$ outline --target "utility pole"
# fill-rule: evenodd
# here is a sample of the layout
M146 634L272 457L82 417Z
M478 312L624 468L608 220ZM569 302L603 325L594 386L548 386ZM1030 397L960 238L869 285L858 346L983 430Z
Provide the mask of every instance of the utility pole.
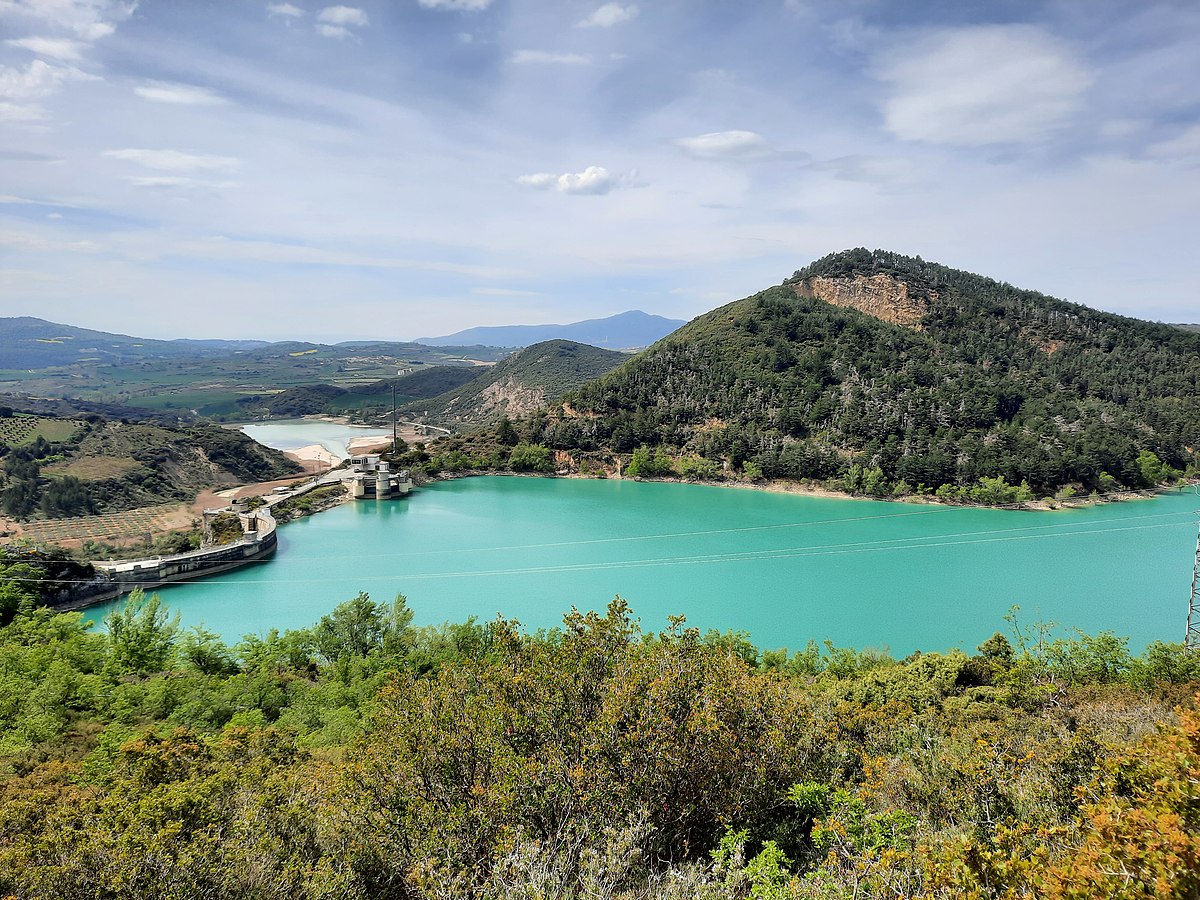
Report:
M1200 533L1198 533L1196 552L1192 583L1186 636L1184 642L1184 648L1193 652L1200 652Z

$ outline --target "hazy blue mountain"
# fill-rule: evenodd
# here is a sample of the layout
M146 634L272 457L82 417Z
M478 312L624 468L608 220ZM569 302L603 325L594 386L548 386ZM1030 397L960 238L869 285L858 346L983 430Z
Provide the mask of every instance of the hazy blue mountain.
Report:
M523 347L549 340L568 340L606 349L628 349L648 346L685 324L684 320L675 320L635 310L600 319L587 320L561 325L523 325L478 327L439 337L419 338L417 343L433 346L459 345L464 346L476 345L502 347Z
M334 345L297 341L268 342L257 340L182 339L160 340L94 330L26 316L22 317L0 317L0 369L20 369L33 370L79 364L104 364L138 360L195 358L218 359L224 358L271 359L306 353L317 353L330 359L362 354L398 355L413 363L445 363L448 357L456 355L495 362L507 355L505 351L440 345L436 351L410 342L358 341Z
M22 368L29 369L72 364L88 358L98 358L109 362L121 359L179 355L198 352L167 341L144 339L121 334L108 333L51 322L34 317L0 317L0 368Z

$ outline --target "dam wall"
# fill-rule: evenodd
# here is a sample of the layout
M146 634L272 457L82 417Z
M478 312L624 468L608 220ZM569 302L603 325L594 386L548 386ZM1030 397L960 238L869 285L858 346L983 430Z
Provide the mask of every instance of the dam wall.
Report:
M233 543L155 558L94 564L97 575L95 580L79 586L73 595L54 605L60 609L79 609L95 603L113 599L138 588L148 591L169 584L193 580L267 559L274 553L277 546L276 521L266 506L241 515L246 532L242 538Z

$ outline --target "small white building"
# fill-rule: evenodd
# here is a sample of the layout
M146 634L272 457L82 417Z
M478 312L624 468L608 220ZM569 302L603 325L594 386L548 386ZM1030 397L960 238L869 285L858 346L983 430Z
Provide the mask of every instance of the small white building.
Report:
M349 457L348 463L353 470L361 472L374 472L380 469L381 461L381 456L378 454L363 454ZM383 464L385 468L387 464Z

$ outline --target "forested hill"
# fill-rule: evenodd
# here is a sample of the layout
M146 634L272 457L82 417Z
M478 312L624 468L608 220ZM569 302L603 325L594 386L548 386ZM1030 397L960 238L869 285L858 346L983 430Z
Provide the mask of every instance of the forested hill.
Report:
M629 358L626 354L565 340L552 340L532 345L500 362L467 383L430 400L411 403L404 408L406 413L423 417L432 422L478 424L495 421L505 416L522 416L560 401L565 394L610 371Z
M265 481L299 473L299 467L280 452L258 444L240 432L202 423L181 427L107 419L92 412L75 419L21 412L0 406L0 512L18 518L59 518L110 513L193 498L204 488Z
M750 464L768 477L842 479L848 489L876 493L944 488L943 495L998 476L1041 492L1076 483L1091 491L1148 485L1196 463L1200 437L1200 334L1102 312L965 272L888 252L857 249L826 256L772 288L701 316L611 373L572 394L538 437L550 446L628 452L642 445L719 460L729 472Z

